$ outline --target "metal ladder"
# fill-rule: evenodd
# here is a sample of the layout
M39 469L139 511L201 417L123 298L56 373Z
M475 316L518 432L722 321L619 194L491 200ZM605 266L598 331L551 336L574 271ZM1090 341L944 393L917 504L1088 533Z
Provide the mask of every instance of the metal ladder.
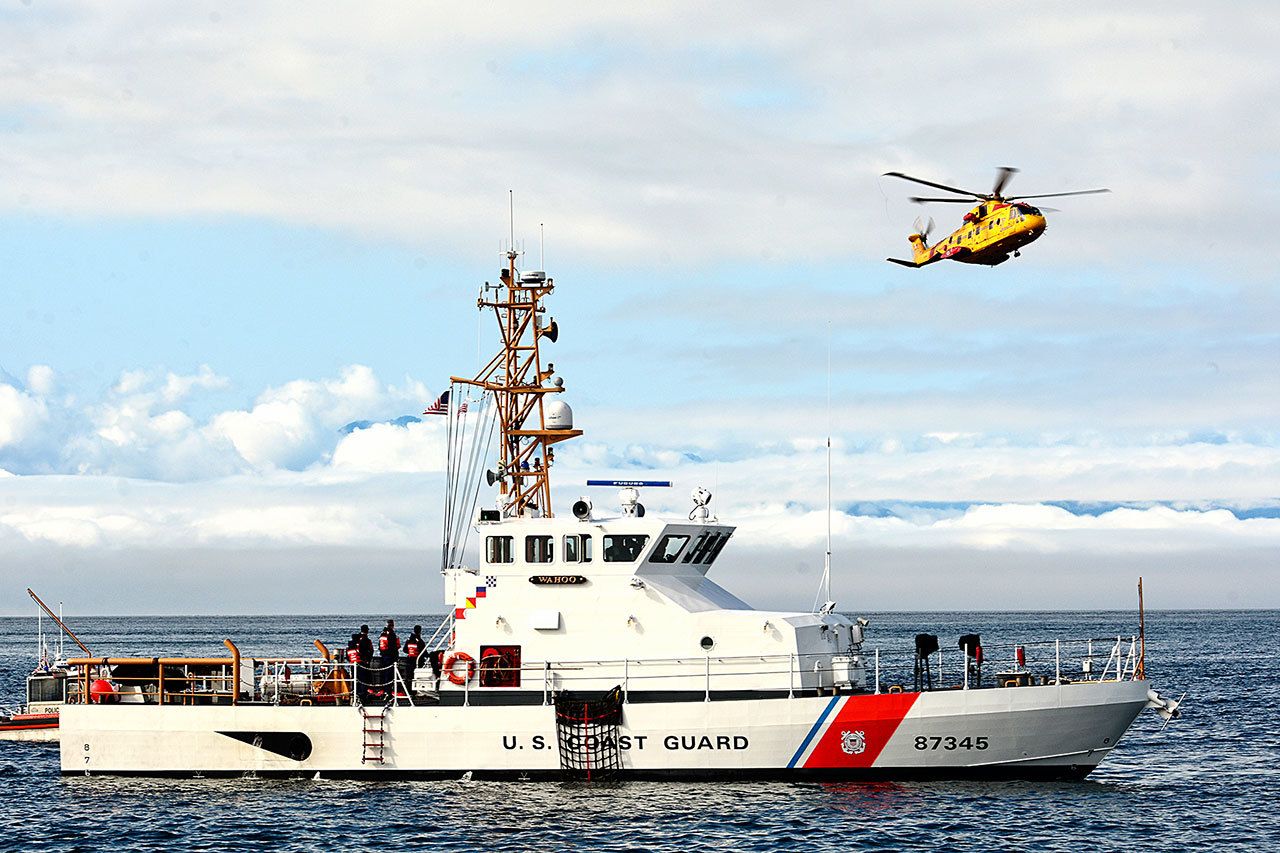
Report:
M371 708L361 704L360 709L362 717L363 740L362 763L375 763L379 765L384 763L385 734L387 734L385 726L388 707Z

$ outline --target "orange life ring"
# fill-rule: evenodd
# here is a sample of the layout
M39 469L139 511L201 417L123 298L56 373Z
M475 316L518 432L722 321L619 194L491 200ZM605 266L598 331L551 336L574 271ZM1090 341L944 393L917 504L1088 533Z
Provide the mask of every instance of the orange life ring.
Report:
M475 659L465 652L456 652L449 655L443 664L443 670L446 674L449 681L458 686L465 686L474 676L476 668ZM465 677L455 669L455 664L459 662L466 662Z

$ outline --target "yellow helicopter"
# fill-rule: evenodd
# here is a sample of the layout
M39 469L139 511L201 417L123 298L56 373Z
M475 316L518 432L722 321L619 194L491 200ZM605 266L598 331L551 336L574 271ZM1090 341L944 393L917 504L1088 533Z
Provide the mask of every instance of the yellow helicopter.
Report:
M883 174L967 197L910 197L914 203L978 203L963 218L965 224L937 244L929 246L929 233L935 225L931 216L926 223L916 220L916 232L907 237L913 248L913 260L886 258L890 262L909 267L920 267L942 260L952 260L964 263L994 266L1019 255L1021 247L1037 239L1046 229L1044 211L1057 212L1052 208L1039 209L1025 199L1084 195L1111 192L1105 188L1080 191L1024 195L1008 198L1003 195L1004 188L1018 169L1006 166L998 168L995 183L990 193L977 193L924 180L894 171Z

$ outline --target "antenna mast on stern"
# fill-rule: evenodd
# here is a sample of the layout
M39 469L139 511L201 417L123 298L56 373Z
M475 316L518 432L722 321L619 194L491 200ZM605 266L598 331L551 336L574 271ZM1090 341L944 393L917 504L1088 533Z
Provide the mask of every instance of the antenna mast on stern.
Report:
M546 395L563 392L563 381L554 376L554 365L541 366L540 341L544 338L554 343L558 338L558 327L553 318L543 324L541 300L554 290L554 282L541 271L518 273L515 265L518 254L513 245L507 253L507 265L501 272L498 287L487 286L476 303L481 310L492 308L500 328L502 348L471 380L453 376L452 382L473 385L493 394L501 434L498 467L487 475L490 484L500 484L500 508L505 517L552 516L549 471L555 455L550 445L583 434L572 427L572 411L560 400L547 401Z

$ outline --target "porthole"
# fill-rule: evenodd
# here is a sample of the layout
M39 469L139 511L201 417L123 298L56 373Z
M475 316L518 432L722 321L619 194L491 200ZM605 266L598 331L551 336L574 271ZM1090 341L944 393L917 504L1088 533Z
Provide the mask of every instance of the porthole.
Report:
M712 637L708 636L701 637L700 646L705 651L709 651L714 647L715 643Z

